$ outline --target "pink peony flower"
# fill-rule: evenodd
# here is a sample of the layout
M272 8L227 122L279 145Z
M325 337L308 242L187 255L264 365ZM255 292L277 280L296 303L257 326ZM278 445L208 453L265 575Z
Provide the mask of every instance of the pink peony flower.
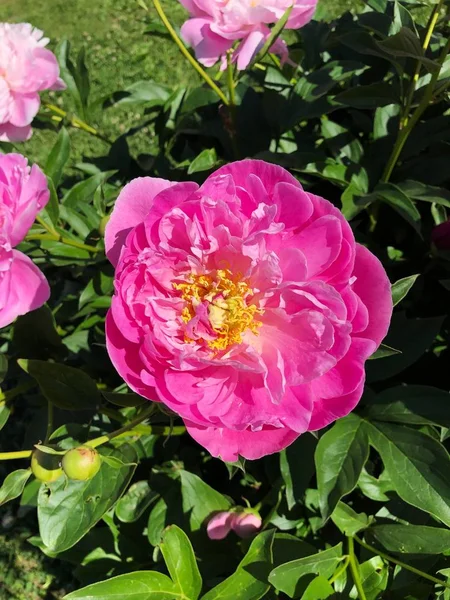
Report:
M0 141L7 141L14 142L27 140L32 136L31 123L38 111L40 106L39 92L50 89L55 90L65 89L65 84L59 77L59 67L56 58L52 52L45 48L49 40L43 37L43 32L26 23L16 24L0 23Z
M221 540L227 537L227 536L231 530L231 524L233 520L235 515L233 513L224 511L225 512L220 512L213 516L209 521L207 527L207 534L210 540Z
M259 515L254 513L243 512L241 513L235 513L231 523L231 527L238 536L242 538L247 538L252 536L256 534L260 529L262 525L262 520Z
M433 228L431 235L431 240L438 250L450 250L450 221L446 221Z
M227 165L210 176L200 188L194 183L172 183L161 179L139 178L127 185L120 194L105 233L107 255L116 267L115 292L107 319L107 346L112 362L130 387L144 397L164 403L183 418L190 434L212 454L226 461L236 461L239 455L252 460L283 449L305 431L319 429L352 411L363 393L365 361L377 348L388 330L392 309L390 283L380 261L368 250L355 242L351 228L338 209L326 200L304 191L299 182L281 167L259 161L247 160Z
M48 283L42 273L27 256L13 248L23 240L34 221L37 214L49 201L49 192L45 176L35 164L30 168L25 158L18 154L0 155L0 328L8 325L14 321L17 316L27 313L40 307L48 300L50 293Z
M191 14L190 19L183 24L181 31L183 39L194 49L199 62L208 67L213 65L233 47L236 41L240 43L233 56L240 70L245 69L263 46L270 33L269 25L277 22L291 5L295 4L286 25L286 29L298 29L310 21L317 5L318 0L179 0ZM285 60L289 54L286 44L279 39L271 49Z

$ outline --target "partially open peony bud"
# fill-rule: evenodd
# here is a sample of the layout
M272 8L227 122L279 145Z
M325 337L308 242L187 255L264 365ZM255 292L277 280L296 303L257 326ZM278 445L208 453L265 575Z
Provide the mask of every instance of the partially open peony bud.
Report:
M208 523L207 528L207 533L208 537L212 540L222 540L227 536L231 529L231 524L233 519L235 515L233 513L224 511L225 512L220 512L213 516Z
M231 527L238 536L242 538L246 538L250 537L258 532L262 524L262 520L259 514L245 512L241 513L238 513L232 516L234 517L231 523Z
M62 462L62 467L65 473L70 479L83 481L91 479L96 475L100 468L101 464L101 457L95 449L88 446L82 446L69 450L64 456Z
M35 477L40 481L48 483L55 481L63 474L63 471L60 464L60 457L53 454L48 454L37 449L32 453L31 464L31 470Z

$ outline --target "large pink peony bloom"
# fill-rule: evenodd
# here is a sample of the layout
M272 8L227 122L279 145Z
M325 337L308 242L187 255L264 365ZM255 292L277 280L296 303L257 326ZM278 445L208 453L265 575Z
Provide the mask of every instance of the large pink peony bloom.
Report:
M43 37L43 32L26 23L16 24L0 23L0 141L8 141L12 142L23 141L30 138L32 133L30 124L38 112L40 104L39 92L50 89L55 90L65 89L65 84L59 77L59 67L56 58L52 52L45 48L49 40Z
M144 397L161 401L183 418L190 434L214 455L233 462L240 455L251 460L281 450L306 431L319 429L350 412L358 402L363 392L365 360L377 349L388 329L392 308L390 283L379 260L365 248L356 244L350 226L332 203L304 191L298 181L280 167L260 161L247 160L225 166L209 177L200 188L194 183L176 183L150 178L134 179L120 194L105 233L108 257L116 267L115 293L107 320L107 347L114 365L131 388Z
M49 192L45 176L37 166L29 167L26 159L18 154L0 155L0 328L9 325L18 316L38 308L44 304L49 297L50 291L45 277L29 258L21 252L13 249L17 245L23 240L34 221L37 214L49 201Z
M240 43L234 54L234 58L237 62L238 69L242 70L246 68L256 54L262 47L270 34L269 24L276 23L283 15L288 8L295 4L286 25L286 29L297 29L303 26L311 20L317 4L317 0L180 0L192 17L183 26L181 30L182 35L186 42L194 48L198 60L205 66L213 66L238 40ZM279 39L271 50L286 59L288 54L286 44Z

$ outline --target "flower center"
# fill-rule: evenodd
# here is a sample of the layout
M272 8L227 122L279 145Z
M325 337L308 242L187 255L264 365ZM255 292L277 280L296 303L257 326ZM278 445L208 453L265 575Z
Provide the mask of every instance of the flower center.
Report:
M207 310L209 327L212 334L209 339L203 338L208 347L215 350L224 350L232 345L241 343L243 333L248 330L257 335L262 323L256 317L264 312L251 302L254 294L246 281L240 280L240 274L234 278L229 270L216 270L213 274L190 275L188 283L173 283L174 289L178 290L186 304L182 312L182 318L185 323L189 323L192 319L200 315L199 307L203 305ZM188 342L194 341L187 335L185 339Z

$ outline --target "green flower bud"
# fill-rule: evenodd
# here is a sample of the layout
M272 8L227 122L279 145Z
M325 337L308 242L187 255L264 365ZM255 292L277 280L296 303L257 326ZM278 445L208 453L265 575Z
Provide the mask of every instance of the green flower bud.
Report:
M35 477L40 481L48 483L55 481L63 474L63 471L60 464L60 457L52 454L48 454L37 449L32 453L31 464L31 470Z
M99 470L101 465L101 458L99 454L95 449L88 446L80 446L80 447L69 450L64 456L62 460L62 467L66 475L71 479L85 481L93 478Z
M100 235L104 237L105 233L106 225L107 225L110 218L110 215L103 217L100 222L99 228L98 228Z

